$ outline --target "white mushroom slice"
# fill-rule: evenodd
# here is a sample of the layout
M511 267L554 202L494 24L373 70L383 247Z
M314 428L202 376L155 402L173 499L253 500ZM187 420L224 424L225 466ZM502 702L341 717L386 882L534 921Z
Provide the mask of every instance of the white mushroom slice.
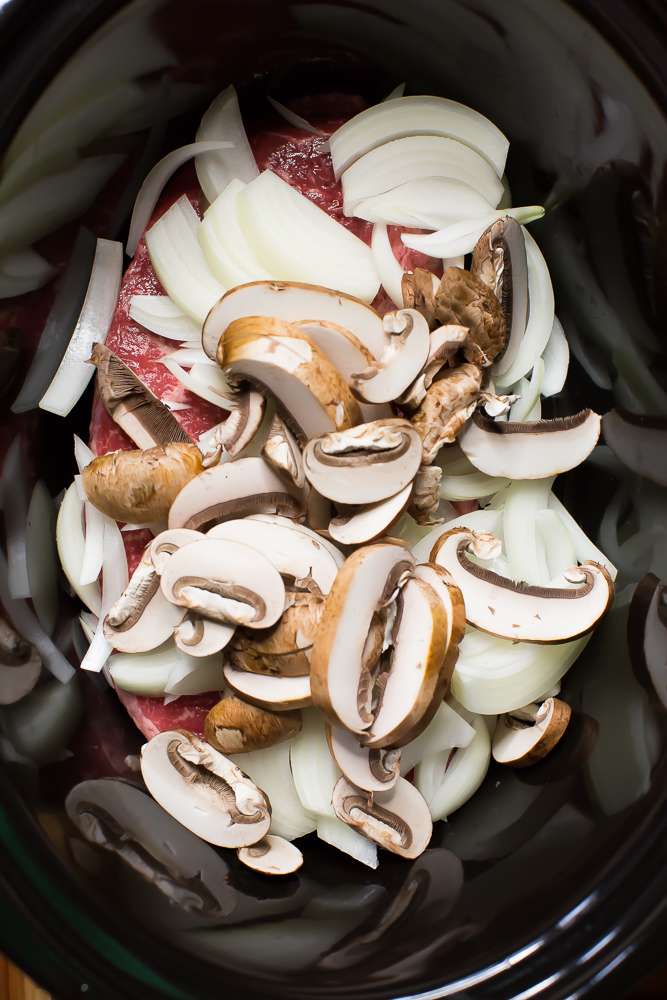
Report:
M634 413L622 408L615 408L602 417L602 428L605 440L617 458L631 470L663 486L667 486L667 421L666 417Z
M239 319L250 316L272 317L291 323L309 319L331 322L352 332L376 357L380 357L388 343L380 315L371 307L356 298L328 288L295 282L259 281L242 285L228 291L209 313L203 329L202 346L207 355L214 361L220 339L230 324Z
M235 395L233 408L226 420L207 431L200 440L200 447L206 464L210 464L219 459L224 449L232 458L238 455L252 440L262 424L266 408L266 400L261 393L252 390Z
M176 497L169 512L169 529L183 527L205 531L218 522L257 513L281 513L296 518L303 513L303 505L300 492L286 483L260 457L240 459L214 467L195 477Z
M462 592L468 623L485 632L517 642L546 643L564 643L588 634L608 612L613 602L614 586L607 570L598 563L587 561L581 566L565 571L564 576L568 582L582 585L571 589L523 585L472 563L464 554L475 541L476 533L466 528L454 528L439 537L431 554L431 560L447 569Z
M344 554L330 541L320 535L315 531L305 525L295 521L291 521L287 518L276 514L257 514L248 516L247 520L279 524L290 527L306 535L316 541L332 555L339 568L343 565L345 558Z
M177 647L187 654L197 657L206 657L218 652L227 646L235 632L236 626L223 623L204 618L195 613L189 613L183 622L174 630L174 638Z
M389 606L415 567L414 557L400 545L376 544L359 549L348 558L338 574L326 603L320 628L315 639L311 661L311 682L313 701L330 724L346 727L352 732L361 733L371 725L373 717L367 710L368 692L374 681L363 657L376 610Z
M326 736L331 754L345 776L356 787L374 793L388 790L394 786L400 775L401 751L396 749L385 750L368 748L360 745L354 735L345 729L326 725Z
M244 700L259 707L276 711L284 711L306 707L312 704L310 678L306 676L270 676L241 670L229 664L224 667L224 678L231 690Z
M447 617L446 649L443 664L443 668L450 680L459 654L458 646L465 634L466 624L465 604L462 593L449 572L441 566L434 563L423 563L416 566L414 572L415 578L428 583L438 595L445 609Z
M411 418L411 422L421 437L423 444L423 464L431 464L444 444L453 442L475 409L481 387L482 377L480 368L473 364L466 363L447 372L446 376L432 384L426 392L422 402Z
M323 545L320 537L314 532L302 531L288 522L280 524L262 522L251 517L226 522L216 526L207 533L207 538L233 540L255 548L267 559L286 580L288 586L315 593L328 594L338 573L339 564L330 551Z
M160 805L177 820L204 840L219 846L236 848L253 845L268 832L271 816L270 805L264 794L241 770L204 740L183 730L168 730L157 735L142 747L141 760L142 775L148 789Z
M300 488L304 486L305 478L301 454L299 447L294 437L280 417L276 415L272 422L266 439L261 450L262 457L282 476Z
M357 512L349 516L338 516L329 523L329 535L337 542L347 545L356 545L368 542L383 535L387 530L401 515L409 502L412 491L412 483L409 483L406 487L393 497L371 504L360 507Z
M396 397L396 401L403 412L412 413L418 408L423 401L436 375L446 363L451 360L469 335L468 327L452 324L438 327L430 334L429 351L427 360L415 380L400 396Z
M224 624L240 624L255 628L266 628L278 620L284 607L285 589L279 573L264 555L249 546L234 541L207 539L181 547L172 555L161 576L161 589L168 601Z
M585 460L597 443L600 432L600 416L589 409L570 417L530 422L493 421L479 410L474 413L473 418L460 434L458 441L462 451L476 468L490 476L516 480L543 479L575 468Z
M338 818L381 846L402 857L415 858L426 849L432 834L432 820L427 804L420 792L404 778L399 778L391 790L384 792L375 792L371 797L342 777L335 786L333 796L333 807Z
M224 754L248 753L277 745L296 736L302 727L302 716L300 711L271 712L249 704L233 696L227 696L215 705L208 714L205 721L205 735L210 744Z
M384 330L390 334L390 343L378 362L353 375L351 384L359 398L369 403L387 403L400 396L421 372L428 359L430 344L429 326L425 318L415 310L404 309L385 315L384 320Z
M150 546L148 546L125 591L111 608L103 622L104 636L117 651L131 653L144 652L154 649L168 639L182 620L186 612L167 600L160 589L160 579L152 563Z
M304 451L304 467L307 479L320 494L338 502L368 504L394 496L413 480L421 462L422 445L419 435L409 421L399 417L358 426L345 431L321 435L310 440Z
M318 346L334 365L348 385L352 385L354 374L376 364L376 360L373 354L353 333L333 323L320 320L306 320L295 325ZM359 403L363 421L368 422L393 416L392 408L388 403L372 404L361 401Z
M172 554L184 545L203 540L201 532L186 528L176 528L164 531L155 536L149 547L150 558L157 574L161 575Z
M268 834L260 841L252 846L239 849L237 853L239 860L248 867L268 875L280 875L292 873L300 868L303 862L303 856L300 850L292 843L280 837Z
M643 577L636 586L629 609L627 627L628 650L635 675L640 683L651 695L655 693L663 705L667 705L667 625L666 604L667 588L655 574L650 572Z
M543 759L553 748L564 734L570 720L571 711L569 705L555 698L548 698L543 704L530 706L531 711L519 710L499 717L492 741L492 755L496 761L517 768L527 767Z
M35 686L41 674L41 658L35 646L23 639L9 627L7 623L0 619L0 705L10 705L25 697Z
M218 345L217 360L227 376L236 383L248 382L275 398L278 409L302 444L315 434L346 429L361 422L361 410L348 385L323 352L298 329L273 318L252 316L237 320L228 327Z

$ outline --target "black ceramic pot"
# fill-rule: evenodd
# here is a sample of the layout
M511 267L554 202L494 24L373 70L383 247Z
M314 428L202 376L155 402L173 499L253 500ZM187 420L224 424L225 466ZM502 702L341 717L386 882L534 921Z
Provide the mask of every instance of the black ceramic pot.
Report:
M102 753L111 775L143 742L105 685L84 677L64 745L29 757L15 714L1 709L3 767L0 776L0 948L60 1000L86 995L95 1000L212 1000L235 994L248 998L375 998L456 996L489 1000L618 997L663 959L667 915L667 773L663 748L664 709L635 682L627 654L626 621L632 587L649 567L660 575L665 489L636 479L619 487L618 469L589 464L562 478L562 497L588 533L617 549L632 532L654 530L643 550L624 556L616 608L566 679L567 697L598 717L601 741L586 769L564 779L530 784L494 764L477 796L437 828L429 852L413 863L387 855L373 872L309 837L302 871L278 883L232 869L238 907L226 917L211 899L203 869L180 881L167 870L144 878L122 860L83 843L64 817L63 798ZM169 72L178 94L153 158L190 139L211 93L234 81L247 118L259 115L267 88L284 100L314 92L346 89L376 101L405 78L412 93L436 93L462 100L488 115L512 140L508 172L517 204L546 203L550 211L533 229L549 263L573 358L566 390L551 399L551 417L590 406L603 414L615 406L663 414L667 115L667 8L657 0L433 0L313 5L257 0L240 6L220 0L150 0L127 5L115 0L7 0L0 4L0 148L6 149L40 95L84 43L70 102L117 82L158 84ZM5 443L20 429L31 444L30 460L54 497L72 481L71 432L86 433L91 397L88 393L66 421L36 410L11 418L7 411L30 361L24 352L15 382L2 399ZM137 178L130 172L91 224L99 235L123 238ZM92 152L123 150L135 164L145 151L150 120L138 116L135 129L107 128Z

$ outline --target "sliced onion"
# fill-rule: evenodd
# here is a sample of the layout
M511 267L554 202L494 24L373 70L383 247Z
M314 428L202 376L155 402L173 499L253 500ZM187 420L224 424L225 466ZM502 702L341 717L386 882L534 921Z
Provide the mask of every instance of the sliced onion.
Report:
M126 553L121 533L116 523L107 518L104 526L103 557L103 584L101 608L98 625L89 648L81 664L81 668L99 673L105 665L113 650L104 635L103 622L111 607L119 598L127 586L129 578Z
M470 512L455 518L433 529L422 539L412 546L412 552L418 563L429 562L430 554L437 539L445 532L457 527L465 527L478 531L487 531L498 537L498 527L502 527L502 511L486 509Z
M465 255L461 254L453 257L446 257L442 259L443 272L448 268L454 266L459 268L464 269L465 261Z
M241 225L238 212L238 195L247 187L241 180L233 180L207 210L204 217L204 221L210 221L217 244L225 252L230 270L230 280L219 279L230 288L245 281L270 280L274 275L261 264L255 255ZM222 258L218 250L220 258L220 266L222 266ZM200 243L202 239L200 226Z
M606 567L614 581L617 575L617 569L608 557L593 544L572 516L557 497L551 492L548 499L548 507L557 512L568 530L573 543L578 562L582 563L587 560L595 561Z
M489 476L484 473L476 472L466 475L442 476L439 491L440 498L457 501L479 499L494 494L508 485L508 480Z
M406 85L405 83L401 83L384 98L382 103L402 97L403 97Z
M44 483L40 480L34 488L28 513L26 533L26 554L29 585L34 609L40 624L48 635L53 635L58 609L58 591L57 587L59 566L55 543L56 510L53 500Z
M400 766L401 774L405 775L417 764L426 758L455 747L467 747L476 733L469 723L447 703L443 702L430 723L421 735L401 750L401 762Z
M233 143L233 149L202 154L195 159L198 180L207 199L211 204L233 179L238 179L246 183L252 181L259 172L249 144L240 111L235 88L231 85L214 100L204 115L196 135L196 140L200 142L212 140L228 141Z
M540 418L532 415L539 404L545 369L545 364L542 358L535 358L530 382L522 381L526 384L519 383L522 387L513 391L520 394L520 398L510 408L508 418L510 422L521 422Z
M509 142L496 126L477 112L456 102L432 96L414 96L397 98L372 107L362 112L346 123L329 140L336 179L363 155L389 141L413 135L437 135L455 139L476 150L490 163L499 177L503 175Z
M130 300L129 312L130 318L152 332L168 339L180 341L196 341L201 342L201 326L184 313L181 309L169 296L157 295L133 295Z
M475 151L455 140L438 136L418 135L395 140L372 150L348 168L342 176L345 215L353 215L355 207L360 201L392 191L402 185L428 178L442 177L470 185L489 205L488 212L497 205L503 193L502 183L489 163Z
M576 565L577 561L576 553L573 541L563 521L555 510L548 508L536 510L535 516L537 529L543 543L550 581L550 584L566 570Z
M21 413L36 408L52 380L60 364L79 317L89 283L96 251L96 239L87 229L81 227L47 319L35 354L22 388L12 406L12 412Z
M108 518L89 502L84 502L85 531L85 546L80 575L80 582L81 586L93 583L98 580L103 565L104 527Z
M378 275L382 286L397 307L402 309L403 305L402 283L403 268L395 256L389 240L386 223L375 223L373 230L371 246L373 264Z
M303 709L303 728L291 742L290 761L297 793L304 809L313 814L335 817L332 801L333 788L342 773L333 759L326 738L324 721L317 708Z
M137 196L132 215L126 247L126 253L131 257L135 256L136 249L164 187L175 171L196 155L219 150L233 148L233 144L227 141L210 141L197 142L181 147L169 153L158 162L147 175Z
M229 290L240 285L246 284L253 280L251 275L238 266L218 238L212 217L208 216L203 219L198 229L198 240L204 255L213 275Z
M231 409L230 399L222 391L230 392L230 387L221 370L215 369L209 365L201 365L201 372L197 365L193 365L189 373L184 370L178 363L172 360L171 356L167 356L161 359L161 363L170 371L173 376L191 392L224 409ZM193 369L197 369L196 375Z
M219 691L224 689L224 682L222 662L220 655L207 658L198 657L198 665L193 667L182 663L177 664L171 669L165 689L166 694L178 697L184 695L194 695L212 691Z
M289 123L311 134L326 138L326 134L320 129L313 126L300 116L275 100L267 95L267 99L272 106L276 111L280 115Z
M85 549L85 538L83 525L84 503L79 497L76 484L72 484L67 491L60 506L56 529L56 537L58 553L61 565L70 585L79 598L98 618L101 613L101 597L99 583L81 586L80 579Z
M183 195L146 234L146 243L153 267L161 283L173 301L189 316L201 326L212 307L222 296L226 290L212 274L197 239L197 232L200 221L198 215L187 197Z
M138 695L154 697L162 697L167 693L184 694L195 694L224 688L221 657L217 654L206 657L195 657L183 652L170 639L159 648L151 652L130 654L114 654L109 661L109 672L115 684L123 690ZM195 676L200 669L206 673L207 681L215 675L215 682L210 686L198 686ZM177 690L180 685L187 687L186 678L193 678L190 686L199 687L196 691ZM203 682L204 674L198 679Z
M104 343L115 314L122 275L122 244L99 238L97 242L92 272L80 315L65 354L49 387L39 403L40 407L61 416L67 416L83 393L95 370L93 365L88 364L94 343Z
M17 752L41 765L70 757L65 748L75 732L81 717L83 706L78 679L71 676L67 682L59 683L55 680L50 680L38 686L25 697L13 705L0 709L3 734Z
M90 448L81 438L74 434L74 449L75 459L80 473L82 473L84 469L96 457L94 453Z
M377 868L379 863L376 844L356 831L336 817L317 815L317 831L318 837L344 853L373 869Z
M167 355L183 367L189 368L195 365L207 365L218 370L217 363L213 361L206 355L201 347L183 347ZM172 407L173 404L166 403Z
M536 585L546 586L551 579L541 536L538 532L536 521L536 512L547 507L551 487L555 477L549 479L520 481L514 482L507 488L503 518L504 547L513 580Z
M28 490L23 462L21 434L14 439L6 455L2 471L3 493L3 507L6 538L8 569L8 587L12 598L27 598L31 596L27 559L26 533L28 517Z
M569 351L568 342L561 324L557 317L554 317L552 331L542 355L545 368L541 391L542 396L549 397L559 393L563 388L567 376L569 365Z
M477 242L491 224L501 218L509 216L523 225L542 217L545 210L540 206L526 206L514 208L497 210L485 216L455 223L437 232L424 235L402 234L401 239L406 246L431 256L449 258L472 252Z
M363 241L337 222L310 200L268 169L238 194L239 219L252 250L260 262L278 279L322 285L347 293L370 303L379 290L379 279L373 265L371 250Z
M442 231L446 227L473 219L486 219L493 211L493 206L471 186L463 181L451 179L445 176L427 176L403 184L387 192L356 202L354 209L355 216L374 223L379 222L395 225Z
M0 259L0 298L14 297L38 289L47 283L56 272L56 268L51 265L32 248L16 251Z
M466 748L457 749L450 761L450 751L446 750L425 759L415 769L415 784L426 800L434 821L445 819L464 804L479 788L488 770L491 756L491 740L487 723L484 718L478 716L471 721L474 737Z
M267 795L271 804L272 812L270 832L291 841L312 832L317 828L315 815L304 810L297 793L290 765L290 742L286 741L276 746L254 752L230 756L231 760L239 766Z

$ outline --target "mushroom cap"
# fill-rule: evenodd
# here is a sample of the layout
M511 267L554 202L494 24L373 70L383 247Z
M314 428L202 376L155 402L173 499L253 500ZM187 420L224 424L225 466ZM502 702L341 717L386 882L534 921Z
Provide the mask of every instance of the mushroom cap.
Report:
M8 705L17 702L31 691L36 685L41 673L41 658L36 647L22 638L0 618L0 705Z
M250 868L268 875L280 875L292 873L302 866L303 856L301 852L294 844L278 836L267 834L263 839L253 846L239 849L237 853L239 860Z
M245 701L258 707L280 712L308 707L312 703L310 677L306 676L270 676L238 669L228 663L224 668L224 679L232 691Z
M201 532L186 528L175 528L165 530L154 537L149 546L150 559L157 574L161 575L169 559L174 552L185 545L202 540L203 536Z
M383 535L387 530L401 515L410 501L413 485L409 483L393 497L363 506L349 516L339 515L330 522L328 532L334 540L344 545L356 545L368 542Z
M401 750L392 749L388 750L374 749L360 745L354 734L341 727L333 727L327 724L325 732L328 744L332 756L347 779L357 787L373 793L387 790L394 786L400 775Z
M174 638L177 647L187 654L197 657L205 657L213 655L226 647L232 638L236 629L236 625L214 621L191 612L187 614L184 620L174 631Z
M420 792L407 780L399 777L392 790L373 793L372 797L350 783L346 778L341 777L334 788L332 804L338 818L381 846L402 857L415 858L426 848L432 834L432 822L429 808Z
M505 318L506 344L496 359L494 373L503 374L509 370L516 357L525 332L528 313L528 270L525 240L521 225L507 216L494 222L481 236L473 251L471 272L489 286L499 300Z
M384 327L391 335L391 341L379 362L353 375L351 384L357 396L365 402L374 404L389 403L403 394L421 372L428 359L430 346L429 328L426 319L416 310L404 309L385 315Z
M460 435L458 441L461 449L474 467L490 476L518 480L541 479L567 471L581 464L597 444L600 432L600 416L589 409L569 417L528 422L494 421L478 409Z
M667 462L665 458L667 454L667 419L663 416L634 413L623 408L614 408L602 417L602 428L606 442L619 460L631 470L663 486L667 486Z
M268 434L261 450L261 455L279 474L300 488L304 487L305 481L301 453L297 442L289 429L277 414L276 414L270 426Z
M573 640L589 633L610 610L614 596L614 585L606 568L590 560L565 572L567 580L583 585L573 589L533 586L517 583L469 561L464 553L476 540L476 533L466 528L455 528L442 534L435 543L430 560L447 569L463 595L468 623L483 631L517 642L546 643L559 643Z
M230 694L222 700L209 711L205 721L205 735L209 743L223 754L246 753L271 747L290 739L302 729L302 718L300 710L286 711L275 713L250 704Z
M432 462L443 445L454 441L475 409L481 387L482 377L481 370L474 364L464 364L459 367L449 370L443 378L436 381L428 388L423 399L415 413L411 416L410 421L421 437L423 452L422 462L427 465Z
M463 353L466 361L485 367L490 365L506 346L506 330L505 319L500 302L492 290L476 275L457 267L450 267L445 270L435 297L434 316L439 325L454 324L469 327L469 335L463 347Z
M172 555L161 576L161 588L167 600L224 624L244 624L254 628L268 627L278 620L284 607L285 591L282 579L268 559L255 549L239 542L206 538L180 548Z
M142 747L141 762L142 775L149 791L165 810L186 827L204 840L219 846L236 848L253 845L268 832L271 818L270 804L262 791L235 765L202 739L182 730L168 730L157 735Z
M88 499L98 510L115 520L135 524L147 524L166 518L175 499L184 486L201 473L203 468L201 452L195 444L169 443L163 448L152 448L142 451L119 451L96 457L82 471L82 485Z
M203 472L187 484L187 488L181 490L169 510L169 528L187 528L205 530L218 522L255 513L287 513L295 517L303 513L303 503L300 491L286 483L259 457L240 459L214 467Z
M421 463L421 439L410 422L399 417L358 426L343 432L320 435L310 440L304 451L304 467L307 479L321 495L338 502L369 504L394 496L412 481Z
M416 309L426 320L432 330L438 325L434 315L435 301L435 296L440 284L439 279L428 270L423 268L415 268L413 273L405 272L402 277L402 290L404 309Z
M144 652L154 649L169 639L184 617L184 611L167 600L160 588L160 579L154 568L151 557L151 546L148 546L125 591L110 609L103 623L104 635L112 647L118 651L131 653Z
M548 698L543 704L536 708L532 724L522 719L517 718L517 713L510 713L500 716L497 723L492 744L492 755L497 762L518 768L527 767L543 759L553 748L561 738L567 728L571 713L570 706L556 698Z
M295 602L286 608L278 622L268 630L238 630L229 653L231 663L243 670L277 676L307 675L310 671L310 657L314 640L320 625L326 599L321 595L300 593L295 596Z
M266 398L260 393L253 390L238 392L230 403L230 413L224 421L213 428L204 435L204 442L200 441L200 449L213 459L220 454L222 447L232 458L237 455L248 445L260 428L266 411Z

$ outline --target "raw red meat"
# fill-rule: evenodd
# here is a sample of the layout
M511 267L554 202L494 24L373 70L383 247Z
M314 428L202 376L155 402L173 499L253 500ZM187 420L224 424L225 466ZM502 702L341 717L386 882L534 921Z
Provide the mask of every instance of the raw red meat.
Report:
M139 696L116 688L119 698L135 724L148 740L161 732L176 728L183 729L204 738L204 724L207 714L223 697L223 692L218 691L189 696L183 696L166 705L163 698Z

